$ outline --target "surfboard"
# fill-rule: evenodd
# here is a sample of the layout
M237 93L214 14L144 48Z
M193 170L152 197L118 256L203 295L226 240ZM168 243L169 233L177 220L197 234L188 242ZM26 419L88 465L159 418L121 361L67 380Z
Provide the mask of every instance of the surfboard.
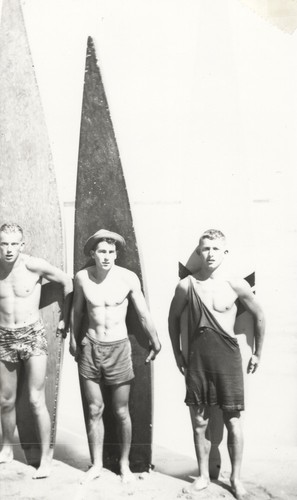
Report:
M64 258L61 216L52 158L46 126L29 47L21 8L19 0L3 0L0 33L0 115L0 203L1 225L6 222L16 222L23 228L26 246L25 253L46 259L55 266L62 268ZM63 339L56 335L63 299L62 287L56 284L43 282L40 307L47 334L49 349L46 383L46 402L51 418L51 443L54 447L56 431L60 372L61 372L63 353ZM29 404L27 386L22 366L18 384L17 407L17 425L19 436L27 461L31 465L38 465L40 459L39 442Z
M144 289L144 279L125 180L107 100L92 38L88 38L87 48L78 163L75 214L74 273L86 265L86 259L83 253L84 244L90 235L102 228L117 232L126 239L126 250L118 253L117 264L135 272L139 278ZM132 347L132 355L135 377L131 387L130 404L129 404L132 423L132 443L130 457L130 465L133 472L147 471L151 468L152 450L152 367L144 364L149 348L147 338L143 332L133 306L129 304L127 322L128 332ZM118 442L115 423L111 408L110 394L106 391L105 398L104 423L105 427L104 458L104 466L111 469L116 469L119 456ZM85 418L88 416L83 391L81 391Z
M235 321L234 330L239 343L243 362L243 371L245 380L246 368L247 364L252 352L254 340L254 325L252 315L244 309L242 305L238 302L237 316ZM223 438L224 426L222 412L219 407L212 407L210 415L209 428L211 444L211 448L209 460L209 467L210 477L214 479L218 479L221 467L221 457L219 447ZM185 266L179 262L179 278L182 279L199 271L200 267L200 258L195 248L187 261ZM184 356L186 360L188 356L188 308L186 307L182 313L181 320L181 347ZM246 274L245 278L252 288L255 294L255 272L251 270Z

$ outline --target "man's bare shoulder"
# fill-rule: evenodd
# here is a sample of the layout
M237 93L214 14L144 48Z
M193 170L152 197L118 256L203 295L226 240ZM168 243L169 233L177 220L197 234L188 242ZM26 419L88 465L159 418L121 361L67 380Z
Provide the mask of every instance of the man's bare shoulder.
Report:
M114 271L118 273L118 274L128 278L131 277L131 278L136 277L137 279L137 277L136 273L124 267L116 265L114 265Z
M90 277L90 273L95 269L95 266L92 266L82 269L76 273L75 278L75 282L81 283L87 279L91 278Z
M136 273L126 268L119 266L115 265L113 269L114 275L115 277L124 281L131 287L131 289L136 287L140 287L140 281Z
M26 254L21 254L20 257L20 263L24 265L29 271L41 274L44 267L48 264L46 260L44 259L33 256Z
M249 284L244 278L237 275L229 274L230 275L226 276L226 280L231 287L239 296L246 293L252 293L251 288Z

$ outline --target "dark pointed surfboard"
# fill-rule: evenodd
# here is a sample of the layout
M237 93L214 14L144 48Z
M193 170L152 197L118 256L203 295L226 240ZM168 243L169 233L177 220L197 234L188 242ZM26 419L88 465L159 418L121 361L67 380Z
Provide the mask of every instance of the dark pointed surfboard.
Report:
M127 249L118 254L117 264L135 272L144 286L139 254L125 181L107 101L92 39L89 37L87 49L78 164L75 218L74 271L80 270L86 263L83 251L84 244L89 236L101 228L112 230L122 235L126 239ZM131 469L136 472L148 470L151 464L152 420L152 395L151 366L145 364L148 348L148 342L142 330L133 306L128 307L127 324L131 344L135 379L132 383L130 401L130 410L132 422L132 444L130 456ZM104 463L105 467L114 468L119 457L119 452L114 418L111 410L108 392L105 396L105 407L104 418L105 430ZM88 414L82 394L85 416Z
M50 148L39 93L37 86L23 18L19 0L3 0L0 33L0 152L0 224L13 221L23 227L26 241L25 253L44 258L58 267L63 268L63 243L60 210ZM42 285L42 293L40 307L48 338L49 350L46 386L46 401L51 419L51 444L55 442L59 380L63 350L63 339L56 334L63 298L62 287L51 283ZM29 405L27 388L22 367L19 379L17 403L17 425L20 439L28 462L33 465L38 464L40 456L39 443Z

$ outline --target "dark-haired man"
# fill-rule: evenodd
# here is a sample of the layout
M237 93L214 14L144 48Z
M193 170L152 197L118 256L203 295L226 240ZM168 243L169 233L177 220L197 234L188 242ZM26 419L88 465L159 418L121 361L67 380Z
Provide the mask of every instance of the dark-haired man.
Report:
M110 386L112 393L112 402L121 441L120 472L123 482L135 479L129 467L129 455L131 444L131 422L128 405L131 381L134 377L131 355L131 347L127 332L126 319L128 303L131 299L143 328L150 341L151 349L145 362L153 361L161 348L159 340L142 292L139 280L135 273L122 267L115 265L117 254L117 246L125 247L125 240L118 234L101 228L87 240L84 249L85 255L94 258L94 264L78 272L75 278L70 351L77 361L85 395L88 406L88 417L87 426L92 465L85 475L84 483L100 476L102 470L104 431L102 415L104 406L101 383ZM87 332L79 346L78 341L81 331L85 305L89 322Z
M240 472L243 448L243 440L240 415L244 407L244 395L242 361L238 343L234 333L234 327L237 309L236 302L238 298L254 318L255 328L255 340L254 351L249 361L247 369L249 373L254 373L259 364L263 344L265 323L262 309L245 280L232 276L222 264L228 251L224 234L218 230L208 230L202 234L197 250L200 259L201 267L197 273L182 280L178 284L171 305L169 315L169 330L174 354L178 368L186 377L187 394L185 402L189 406L194 435L194 441L199 470L199 475L191 487L193 493L208 487L210 481L208 466L211 443L206 432L209 421L209 407L218 406L222 409L224 421L228 434L228 449L231 461L231 487L236 498L240 500L245 497L246 492L240 480ZM187 304L189 311L189 352L187 361L183 357L180 346L180 320L182 312Z
M47 337L39 313L39 305L41 293L42 278L59 283L64 287L65 303L64 317L59 324L59 330L67 330L70 312L70 300L72 289L72 279L61 270L53 266L43 259L23 254L24 245L23 232L21 227L13 222L0 226L0 399L3 445L0 454L0 463L7 463L13 461L13 438L16 425L16 414L15 407L19 366L23 363L27 377L30 402L34 418L40 438L41 450L41 458L40 465L33 476L34 480L47 477L50 473L53 451L50 440L50 418L45 400L45 388L47 361Z

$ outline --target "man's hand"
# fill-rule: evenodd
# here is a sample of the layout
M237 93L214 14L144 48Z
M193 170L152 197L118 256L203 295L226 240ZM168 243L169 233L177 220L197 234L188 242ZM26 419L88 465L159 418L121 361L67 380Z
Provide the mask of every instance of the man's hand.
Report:
M149 354L145 361L145 364L147 364L151 361L154 361L158 353L159 353L161 349L161 345L159 342L157 346L151 347Z
M67 332L65 326L65 322L62 318L59 322L56 332L56 336L58 336L63 335L61 336L65 339L67 336Z
M184 376L185 374L185 370L187 367L184 357L182 352L180 352L176 357L176 362L179 370Z
M247 373L253 373L257 370L260 360L258 356L254 354L255 355L252 355L249 361L247 369Z

